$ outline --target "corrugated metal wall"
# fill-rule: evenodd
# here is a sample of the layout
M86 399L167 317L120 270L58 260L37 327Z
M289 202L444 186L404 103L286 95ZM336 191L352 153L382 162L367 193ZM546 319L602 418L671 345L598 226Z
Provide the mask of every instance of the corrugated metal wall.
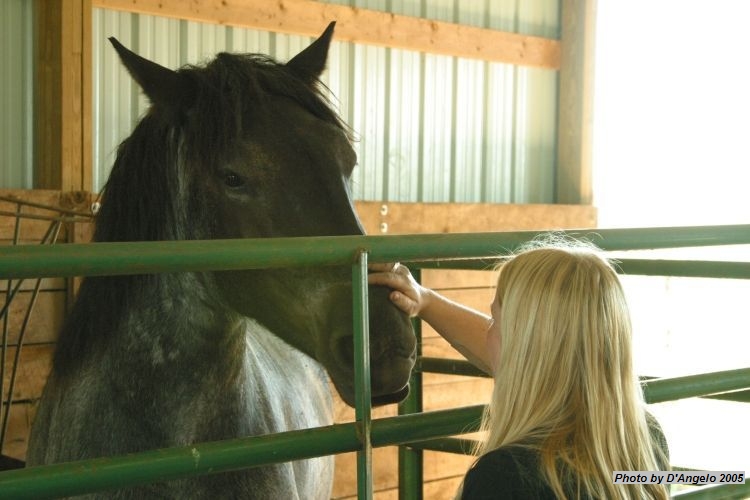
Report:
M33 157L33 62L31 38L32 26L32 3L27 0L1 0L0 5L0 187L5 188L23 189L32 187Z
M333 42L324 81L333 93L341 114L356 132L359 166L354 172L353 188L356 199L367 200L429 202L500 202L533 203L553 202L557 111L557 71L546 70L371 46ZM311 42L310 38L93 9L94 189L103 187L118 144L130 131L147 104L111 49L106 37L114 36L131 49L170 68L206 60L219 51L266 53L285 62ZM365 0L329 2L552 38L559 35L559 0Z

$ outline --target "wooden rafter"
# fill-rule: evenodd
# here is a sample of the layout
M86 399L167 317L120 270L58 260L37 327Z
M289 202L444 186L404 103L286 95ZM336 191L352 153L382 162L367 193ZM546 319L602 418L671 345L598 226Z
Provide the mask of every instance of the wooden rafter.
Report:
M202 0L198 2L179 0L93 0L93 6L103 8L217 24L312 36L317 36L330 21L338 21L335 36L338 40L499 62L517 65L558 69L560 62L559 42L555 40L419 18L366 9L307 0Z

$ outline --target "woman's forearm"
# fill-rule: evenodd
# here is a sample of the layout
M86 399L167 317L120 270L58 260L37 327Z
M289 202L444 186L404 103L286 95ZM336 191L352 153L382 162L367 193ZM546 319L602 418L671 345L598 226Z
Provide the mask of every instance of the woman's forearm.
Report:
M490 374L492 365L486 345L487 333L492 321L491 317L453 301L428 288L424 287L415 281L408 268L399 264L371 264L370 269L369 281L371 285L382 285L392 289L390 299L400 309L411 316L418 316L429 324L469 361L482 370Z
M418 315L431 326L471 363L491 375L491 363L486 344L486 337L488 329L492 321L491 317L473 309L466 307L447 298L432 290L425 289L424 296L424 303Z

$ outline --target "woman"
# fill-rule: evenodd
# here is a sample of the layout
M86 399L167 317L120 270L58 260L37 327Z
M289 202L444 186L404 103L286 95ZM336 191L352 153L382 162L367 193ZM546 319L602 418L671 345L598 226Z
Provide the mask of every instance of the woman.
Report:
M369 283L392 287L391 300L401 309L428 322L472 363L494 376L494 391L481 425L487 436L477 449L479 457L464 478L459 499L538 498L668 499L668 486L645 484L613 484L613 471L667 470L668 466L666 443L656 420L647 414L639 382L632 367L631 324L622 286L613 268L593 247L572 241L535 243L508 260L500 267L496 296L491 305L492 317L461 306L416 283L405 266L374 266Z

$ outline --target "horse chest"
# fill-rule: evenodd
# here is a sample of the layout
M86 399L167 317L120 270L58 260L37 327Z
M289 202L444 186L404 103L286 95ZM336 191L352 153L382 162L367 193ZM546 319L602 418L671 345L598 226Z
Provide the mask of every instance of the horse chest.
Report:
M243 346L237 353L239 360L211 360L214 369L207 369L196 377L187 377L162 371L161 382L169 387L158 400L151 392L136 389L139 372L128 371L126 377L115 377L111 370L106 373L91 367L81 371L75 383L52 381L48 393L64 393L64 398L43 398L37 424L40 431L30 446L30 464L49 463L79 458L114 455L159 447L187 445L194 443L273 433L332 424L332 402L326 374L318 363L282 341L255 322L247 321ZM320 458L177 481L120 492L112 498L285 498L324 499L330 496L333 474L333 457ZM223 378L221 364L232 364L240 367L232 379ZM128 379L128 384L104 382L108 379L119 380Z
M246 331L246 339L244 383L247 390L246 415L255 428L251 430L251 434L266 434L329 425L333 423L332 402L327 376L319 364L301 352L291 347L256 323L250 322ZM333 457L320 457L282 465L280 472L287 483L287 491L296 490L300 498L329 498L333 479Z
M188 443L244 436L262 435L329 425L333 422L331 396L327 376L318 363L298 350L290 346L253 320L245 320L244 325L244 346L238 352L239 369L231 380L209 379L188 406L199 409L200 417L194 412L182 410L176 416L185 425L175 425L175 429L185 429L184 435L174 437L174 441ZM333 477L333 457L322 457L210 477L203 481L186 483L184 490L197 498L215 497L217 493L224 497L253 498L326 499L330 497ZM226 390L212 390L212 386L224 387Z
M257 323L251 321L247 326L242 383L245 389L246 404L245 411L269 432L298 429L332 424L332 403L327 377L319 364L301 352L291 347Z

